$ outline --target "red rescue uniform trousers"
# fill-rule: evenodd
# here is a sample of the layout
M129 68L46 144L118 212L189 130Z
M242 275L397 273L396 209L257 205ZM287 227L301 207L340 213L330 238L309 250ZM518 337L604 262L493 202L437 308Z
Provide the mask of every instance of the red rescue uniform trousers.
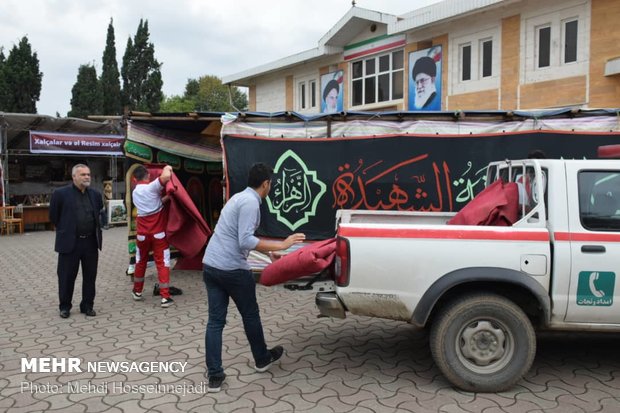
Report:
M137 240L136 263L134 277L134 292L142 293L144 285L144 278L148 261L149 252L152 251L157 270L161 297L164 298L170 298L169 288L170 276L170 252L168 243L164 233L143 235L138 234L136 240Z

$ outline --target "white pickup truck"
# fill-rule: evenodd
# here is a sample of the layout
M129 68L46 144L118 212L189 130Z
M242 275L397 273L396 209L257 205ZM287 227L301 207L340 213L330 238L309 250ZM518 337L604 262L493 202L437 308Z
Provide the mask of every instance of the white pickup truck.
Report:
M537 160L526 160L495 162L488 166L487 185L498 179L516 182L526 175L530 182L521 194L520 219L510 227L446 225L454 213L385 212L345 210L338 213L337 252L332 288L322 287L315 300L322 316L345 318L346 313L404 321L422 328L429 328L431 352L440 370L456 387L471 391L500 391L511 387L530 369L536 350L535 330L620 331L620 299L616 271L620 271L620 160Z

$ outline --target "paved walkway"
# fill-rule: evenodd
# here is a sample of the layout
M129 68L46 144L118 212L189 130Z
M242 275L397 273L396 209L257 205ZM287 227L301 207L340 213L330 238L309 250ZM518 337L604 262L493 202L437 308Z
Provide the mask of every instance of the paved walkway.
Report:
M280 364L263 374L255 373L251 366L251 356L237 311L231 308L224 336L224 364L228 377L221 393L209 394L205 391L204 338L207 308L203 283L199 272L172 271L172 284L183 289L185 294L176 298L176 306L168 309L159 308L159 299L148 294L144 302L133 302L129 294L131 285L126 274L126 228L118 227L104 232L104 250L100 257L96 303L97 317L87 318L79 312L81 281L77 282L71 318L62 319L58 316L57 301L56 255L53 251L53 232L43 231L0 237L0 283L3 293L0 303L0 411L19 412L54 411L71 412L187 412L439 412L620 412L620 334L590 336L552 335L540 338L537 358L527 377L510 391L496 394L476 394L454 390L442 376L431 360L426 335L403 323L353 316L343 320L317 319L313 294L259 286L258 292L266 338L270 345L281 343L287 351ZM93 372L86 369L89 362L151 362L156 361L187 363L181 372ZM82 372L21 372L21 359L34 357L78 358ZM154 269L149 269L146 290L150 293L154 280Z

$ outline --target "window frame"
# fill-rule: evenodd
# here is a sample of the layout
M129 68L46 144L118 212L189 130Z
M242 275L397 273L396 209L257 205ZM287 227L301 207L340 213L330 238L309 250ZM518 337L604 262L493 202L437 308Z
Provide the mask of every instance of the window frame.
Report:
M493 49L494 45L493 38L491 37L489 38L483 38L478 41L480 51L479 54L479 79L483 79L493 77L494 72L493 67L493 54L494 56ZM490 56L491 60L490 65L491 73L485 77L484 71L485 67L485 52L484 45L489 42L491 43Z
M561 49L561 63L566 65L567 64L577 63L579 54L579 21L577 17L573 18L569 18L561 20L561 36L563 43ZM566 53L568 44L567 33L566 27L568 23L573 23L573 21L577 23L575 43L575 59L568 62L566 60Z
M618 201L620 200L620 190L614 192L608 191L604 193L596 190L596 186L608 180L612 179L616 181L620 181L620 170L582 170L578 172L577 180L579 199L579 219L582 227L589 231L595 231L616 232L620 231L620 205ZM587 217L587 212L593 212L597 206L596 195L609 196L611 200L615 202L616 209L613 215L602 215L595 217ZM604 217L608 217L609 221L616 225L603 226L606 222ZM593 226L595 218L601 226ZM596 179L596 175L603 175L607 173L607 177L603 176ZM585 178L586 175L593 175L594 178ZM590 182L592 185L588 189L583 186L589 186ZM593 220L588 223L587 220ZM589 211L584 210L589 209Z
M520 83L525 84L560 79L568 77L581 76L588 74L591 12L587 2L567 0L560 5L553 7L548 7L522 16L521 25L521 42L524 46L521 53L521 70ZM539 29L546 26L550 27L550 62L549 66L540 67L538 62L539 56ZM566 32L566 23L577 21L576 34L576 61L565 62Z
M451 36L450 41L450 50L449 57L451 69L449 75L449 95L455 95L499 88L499 84L501 64L501 28L498 24L490 27L483 28L475 32L458 32ZM483 47L484 43L491 41L491 74L483 77L484 61ZM463 79L464 71L464 48L470 47L470 79Z
M471 42L467 42L469 43L459 44L459 63L460 61L459 69L460 67L459 76L459 81L464 82L472 81L472 47ZM469 53L468 60L469 60L468 65L468 73L469 77L465 80L465 49L468 48L468 55Z
M551 66L552 58L552 26L549 22L541 25L534 28L536 34L535 35L536 48L535 49L535 64L536 69L545 69ZM541 60L542 54L541 50L542 46L541 37L541 32L548 29L549 33L546 48L549 49L545 51L547 63L545 66L541 66Z
M404 48L398 48L358 59L349 63L350 82L349 97L350 107L358 109L363 108L371 108L389 105L393 105L398 102L402 102L404 98L405 82L405 53ZM388 74L387 86L388 90L388 95L386 99L380 101L380 79L385 77ZM395 98L394 84L395 74L400 72L402 75L400 97L397 92ZM387 70L381 70L381 57L390 56ZM367 102L369 96L366 89L369 83L373 83L373 101ZM361 85L361 94L360 99L361 103L356 104L356 82ZM395 54L401 53L402 61L399 68L395 68ZM354 68L356 64L361 64L361 76L355 77ZM373 73L367 73L370 65L370 61L374 62L374 66Z
M295 105L295 111L302 113L309 113L320 112L319 102L317 92L318 94L318 78L314 76L306 76L295 79L295 93L294 97ZM305 89L305 96L302 96L302 89ZM314 84L314 90L312 89ZM312 104L314 101L314 107Z

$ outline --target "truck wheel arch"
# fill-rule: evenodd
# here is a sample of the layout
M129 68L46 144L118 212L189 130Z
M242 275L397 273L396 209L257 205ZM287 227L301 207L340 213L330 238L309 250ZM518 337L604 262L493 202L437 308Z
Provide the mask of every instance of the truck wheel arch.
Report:
M551 307L549 295L547 291L532 277L515 270L495 267L472 267L456 270L446 274L434 282L424 293L415 309L410 323L419 327L424 327L437 303L445 294L456 287L464 285L483 282L487 283L510 284L520 287L532 294L538 302L543 312L543 322L547 325L550 319Z

